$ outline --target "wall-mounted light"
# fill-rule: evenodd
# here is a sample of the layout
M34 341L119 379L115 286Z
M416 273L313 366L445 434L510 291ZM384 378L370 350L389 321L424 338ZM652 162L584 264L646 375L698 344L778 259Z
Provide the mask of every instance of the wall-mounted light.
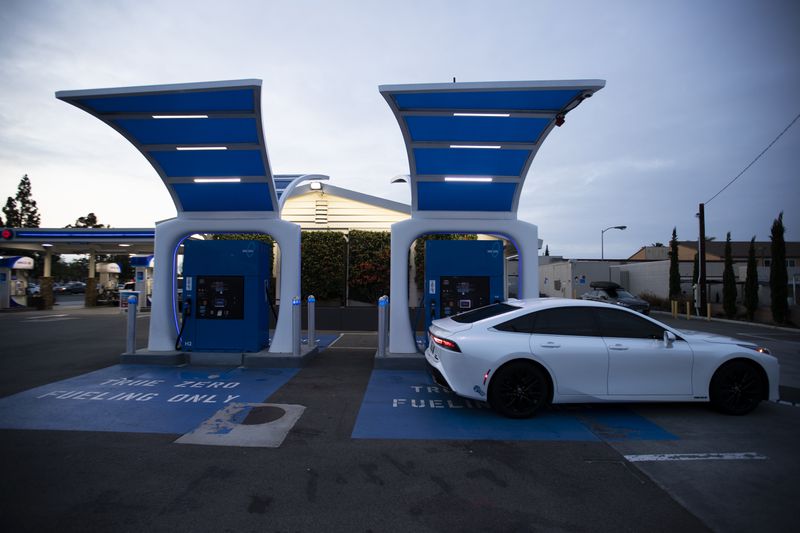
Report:
M117 245L120 247L129 247L132 245L128 244L126 244L122 243Z
M309 184L311 190L321 190L322 188L322 183L315 181L314 181Z
M40 246L47 247L51 247L54 245L50 243L42 243L42 245Z

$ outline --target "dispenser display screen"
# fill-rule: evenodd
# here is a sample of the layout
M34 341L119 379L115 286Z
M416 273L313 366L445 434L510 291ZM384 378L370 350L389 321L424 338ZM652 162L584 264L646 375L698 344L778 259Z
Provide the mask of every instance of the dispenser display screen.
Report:
M195 306L197 319L203 319L240 320L244 318L244 276L197 276L196 302Z
M440 281L440 317L445 317L472 309L485 306L490 304L490 281L488 276L441 276Z

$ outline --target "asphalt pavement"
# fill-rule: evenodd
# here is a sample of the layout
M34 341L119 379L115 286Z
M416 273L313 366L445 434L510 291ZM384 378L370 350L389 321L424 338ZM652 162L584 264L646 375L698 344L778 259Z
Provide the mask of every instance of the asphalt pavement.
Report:
M634 413L677 437L664 440L607 438L595 428L595 440L381 439L352 438L369 387L373 386L374 335L347 334L262 401L305 406L305 411L277 449L174 444L181 434L155 433L1 429L2 473L0 488L0 520L5 531L531 531L795 531L794 499L799 471L794 449L800 435L800 410L789 405L765 404L747 417L725 417L701 405L634 405ZM0 405L19 397L17 393L118 364L124 345L125 317L113 309L65 309L1 314ZM749 459L638 461L647 455L729 454L750 453ZM798 338L775 338L765 335L780 352L781 364L791 368L798 361ZM138 320L137 346L146 346L147 315ZM625 415L629 410L612 408L611 417ZM593 407L577 407L584 416L591 415ZM791 371L787 387L796 386Z

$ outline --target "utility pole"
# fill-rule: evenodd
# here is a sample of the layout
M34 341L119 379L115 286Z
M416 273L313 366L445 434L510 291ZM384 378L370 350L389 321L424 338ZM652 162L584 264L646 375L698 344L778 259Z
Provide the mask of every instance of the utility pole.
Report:
M706 245L704 211L704 203L700 203L698 215L699 221L698 266L698 276L699 308L701 313L705 312L707 303L706 280Z

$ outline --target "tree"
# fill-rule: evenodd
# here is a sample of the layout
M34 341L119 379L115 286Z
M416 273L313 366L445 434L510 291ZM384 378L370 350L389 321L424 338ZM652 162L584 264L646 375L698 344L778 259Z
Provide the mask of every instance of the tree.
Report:
M547 244L545 248L544 256L549 256L550 254L549 250L549 246Z
M74 224L67 225L66 228L104 228L111 227L100 223L99 222L96 215L92 212L84 217L79 217Z
M759 304L758 289L759 289L758 280L758 275L755 251L755 235L751 240L749 249L747 265L746 278L744 289L744 303L748 320L752 321Z
M785 232L785 228L783 224L783 212L781 212L776 220L774 220L771 231L770 293L771 295L771 308L774 321L780 324L786 323L788 319L788 274L786 264L786 252L784 236Z
M737 294L735 274L734 275L731 245L731 239L730 232L727 232L724 256L723 285L723 309L727 318L735 318L736 314L736 304Z
M664 247L664 244L660 242L655 242L650 244L651 247L657 247L659 248Z
M679 268L678 247L677 235L676 228L673 228L672 237L670 243L670 255L669 284L669 296L671 300L676 300L680 298L681 294L680 272Z
M7 197L6 203L2 210L6 218L6 227L21 227L21 221L19 212L16 201L13 197Z
M20 221L20 227L29 228L38 228L41 220L36 201L32 199L32 192L30 179L26 173L20 181L15 199L17 205Z

